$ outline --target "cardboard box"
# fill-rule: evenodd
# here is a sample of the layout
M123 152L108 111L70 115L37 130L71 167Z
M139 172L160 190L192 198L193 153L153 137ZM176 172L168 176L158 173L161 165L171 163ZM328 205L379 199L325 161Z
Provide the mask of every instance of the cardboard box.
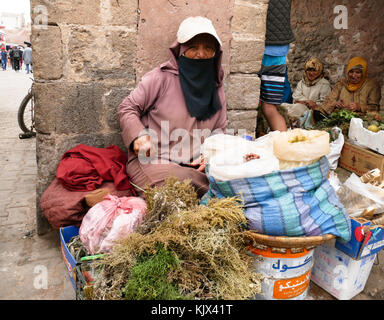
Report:
M72 226L68 226L70 227L66 227L60 228L60 232L61 248L63 259L66 265L70 278L70 279L76 293L76 272L75 268L77 264L77 262L70 252L67 246L67 244L70 240L73 237L78 235L79 229L78 227Z
M314 251L314 265L312 269L311 280L312 281L335 297L340 300L349 300L358 294L363 291L375 260L377 254L372 254L357 261L335 247L335 239L313 249Z
M382 226L373 225L371 221L363 219L357 218L351 218L351 223L352 231L351 240L348 242L344 242L340 240L336 240L335 247L340 250L354 259L358 260L377 253L384 248L384 230Z
M346 141L341 152L338 165L343 168L347 170L355 173L360 176L369 171L373 169L377 168L381 170L381 179L384 179L384 156L380 154L374 152L366 148L355 145L350 142Z

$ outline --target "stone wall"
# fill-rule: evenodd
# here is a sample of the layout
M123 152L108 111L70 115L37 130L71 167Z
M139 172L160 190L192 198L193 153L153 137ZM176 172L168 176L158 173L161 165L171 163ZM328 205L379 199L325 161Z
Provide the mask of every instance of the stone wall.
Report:
M37 134L36 150L37 156L37 230L40 235L51 229L38 206L40 197L55 176L57 166L64 152L80 143L101 147L115 144L123 148L116 115L116 107L135 86L136 78L134 65L136 57L137 21L137 0L78 0L74 1L60 0L31 0L32 22L37 18L34 9L38 5L46 7L48 26L32 26L32 39L34 54L34 73L35 81L34 88L36 107L35 111Z
M348 60L354 56L363 56L368 62L368 76L375 78L381 83L382 94L384 98L384 85L382 74L384 67L384 29L382 25L382 18L384 14L384 8L381 0L351 0L347 1L329 0L292 0L292 25L296 38L288 57L290 70L289 76L293 89L301 78L305 61L309 56L316 56L323 61L330 75L330 79L332 84L345 75L345 71ZM334 13L334 8L338 5L344 5L347 10L347 18L348 24L347 29L335 29L334 21L341 13ZM381 107L383 111L383 99L382 99Z
M208 2L201 0L56 0L31 0L32 22L39 20L42 12L47 12L47 25L32 25L32 41L34 53L34 76L35 112L37 132L37 232L42 235L51 228L38 206L41 195L55 177L57 165L65 151L81 143L98 147L104 147L114 144L126 151L122 141L116 111L119 104L136 86L143 74L168 58L168 47L176 38L176 32L179 24L186 16L201 15L211 18L223 41L225 78L229 124L229 128L242 129L253 134L256 124L256 110L259 92L259 80L255 74L259 69L264 48L265 23L268 0L213 0ZM42 6L44 11L34 10L36 6Z
M241 129L254 136L256 125L257 112L255 111L258 105L259 99L259 94L260 80L256 73L260 70L265 44L266 18L269 0L235 0L233 12L233 17L231 22L232 38L230 46L230 64L229 73L225 83L225 90L227 97L227 101L229 124L227 129L233 129L235 133Z

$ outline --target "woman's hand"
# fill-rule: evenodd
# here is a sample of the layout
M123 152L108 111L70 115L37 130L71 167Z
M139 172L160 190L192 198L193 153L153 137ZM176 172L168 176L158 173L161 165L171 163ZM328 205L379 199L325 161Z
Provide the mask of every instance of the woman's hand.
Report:
M344 109L347 108L347 104L346 106L343 100L339 100L341 101L337 101L335 105L336 108Z
M306 106L311 109L314 109L318 107L318 105L312 100L309 100L305 101Z
M140 154L139 153L139 152L144 155L145 153L146 157L150 157L150 153L152 145L150 140L150 136L148 135L144 135L140 137L135 139L133 143L133 149L136 155Z
M360 110L360 105L356 103L351 103L347 106L346 107L346 108L352 111L356 111Z
M199 157L198 159L189 164L189 165L193 167L197 167L197 169L196 170L200 172L204 172L206 167L207 162L205 158Z

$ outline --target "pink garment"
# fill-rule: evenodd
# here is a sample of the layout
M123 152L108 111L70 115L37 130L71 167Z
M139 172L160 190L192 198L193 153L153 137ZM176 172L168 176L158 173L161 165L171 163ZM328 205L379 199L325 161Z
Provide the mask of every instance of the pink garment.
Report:
M197 171L195 168L181 166L175 163L171 162L164 164L141 164L137 157L127 164L127 171L134 173L134 177L131 178L135 184L144 188L147 185L151 187L164 185L165 178L172 176L176 178L180 181L190 179L200 199L208 190L209 182L204 172ZM137 190L137 194L141 197L145 198L145 194L139 190Z
M180 45L176 40L170 48L171 59L144 75L137 88L131 92L129 96L125 98L118 108L118 113L123 140L128 150L128 162L137 157L131 148L131 144L146 127L153 130L158 139L158 159L170 160L179 163L189 163L200 155L200 150L201 140L193 145L193 140L198 141L196 137L200 134L195 130L195 140L193 134L195 129L206 130L201 132L205 137L215 130L219 129L222 133L226 128L227 122L226 101L223 86L224 73L221 66L222 55L222 51L217 52L217 80L218 94L222 107L214 116L204 121L199 121L189 115L185 102L178 75L178 69L177 58L179 55ZM171 153L175 146L179 143L178 138L178 129L184 129L189 133L189 137L190 147L189 157L178 156L177 152ZM162 121L168 121L169 127L160 125ZM162 138L169 138L170 141Z
M198 172L194 169L177 165L181 164L188 164L200 157L200 148L205 138L214 133L224 133L227 123L226 100L223 85L224 73L221 65L222 55L221 49L216 52L217 77L216 81L218 97L223 108L207 120L200 121L189 115L179 80L178 65L177 61L180 51L180 45L176 40L170 48L171 59L144 75L138 86L118 107L118 113L123 140L128 150L127 172L132 182L143 188L147 186L161 185L168 176L173 175L181 179L186 177L191 179L194 186L200 195L208 189L208 181L204 173ZM131 144L138 137L142 135L145 128L151 130L157 138L157 154L156 159L165 160L159 164L154 163L142 164L134 152ZM180 131L187 134L181 136ZM177 148L181 146L187 146L187 148Z
M70 191L64 187L60 181L56 178L55 178L43 193L40 199L40 207L45 217L54 229L58 229L62 227L74 225L79 227L83 219L89 208L86 203L85 196L93 191ZM112 182L103 182L100 188L105 188L109 189L111 195L114 195L120 197L129 196L133 196L131 190L118 191Z

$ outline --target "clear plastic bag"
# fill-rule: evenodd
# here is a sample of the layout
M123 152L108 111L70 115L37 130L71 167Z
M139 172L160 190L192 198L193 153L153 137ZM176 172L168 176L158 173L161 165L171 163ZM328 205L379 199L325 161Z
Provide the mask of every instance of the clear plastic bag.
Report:
M330 151L326 156L330 164L330 168L331 170L335 170L336 169L338 165L338 161L340 157L342 149L344 145L344 136L341 129L337 127L335 127L331 129L331 133L334 138L335 138L330 144Z
M280 161L280 168L281 170L294 168L297 167L307 166L317 161L322 157L326 155L330 152L329 133L324 131L316 130L293 129L285 132L281 132L277 135L274 136L274 141L273 150L275 155Z
M146 212L146 203L142 198L136 197L118 197L111 195L107 195L104 200L91 208L84 217L79 230L80 239L88 251L92 254L100 253L110 251L115 241L120 239L135 231L142 221Z
M348 179L344 183L342 188L338 193L338 197L345 207L350 216L355 217L359 216L367 208L371 210L375 209L375 214L378 214L384 212L384 191L379 188L369 184L363 183L360 179L356 174L352 173Z

